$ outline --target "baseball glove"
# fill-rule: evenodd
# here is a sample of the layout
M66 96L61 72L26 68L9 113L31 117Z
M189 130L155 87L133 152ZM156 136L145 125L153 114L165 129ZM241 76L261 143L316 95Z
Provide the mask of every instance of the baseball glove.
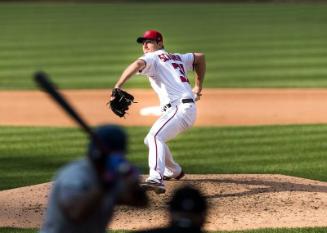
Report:
M114 88L112 91L111 97L112 97L108 104L113 112L118 116L120 117L124 117L131 104L134 103L134 96L121 89L117 88Z

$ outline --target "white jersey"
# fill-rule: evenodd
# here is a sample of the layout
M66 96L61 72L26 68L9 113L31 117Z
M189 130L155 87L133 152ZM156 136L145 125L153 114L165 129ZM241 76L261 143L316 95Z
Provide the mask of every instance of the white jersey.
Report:
M187 71L192 70L194 61L194 54L192 53L181 54L175 53L169 53L164 50L157 50L157 51L144 54L140 59L144 60L146 64L145 68L137 73L140 74L147 75L149 79L151 85L154 90L157 94L159 98L161 107L167 104L182 99L189 98L194 99L194 96L192 92L192 88L187 77Z

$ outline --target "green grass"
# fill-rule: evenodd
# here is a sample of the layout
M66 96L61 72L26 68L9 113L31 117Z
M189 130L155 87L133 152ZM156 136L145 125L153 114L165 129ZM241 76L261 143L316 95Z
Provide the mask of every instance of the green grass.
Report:
M283 228L281 229L261 229L257 230L239 231L210 231L210 233L325 233L327 229L327 228L293 228L287 229ZM8 228L0 228L0 233L35 233L38 231L34 229L28 229ZM108 232L116 233L133 233L133 231L111 231L111 230L107 232L110 233Z
M177 162L181 164L186 172L198 174L207 173L229 174L248 173L276 173L327 181L327 158L326 154L327 144L327 125L305 125L301 126L267 126L245 127L204 127L194 128L169 143L171 149ZM50 181L57 169L68 162L82 157L87 143L86 137L79 129L70 128L0 127L0 190ZM139 167L142 173L148 173L147 156L147 148L143 143L143 139L147 132L148 128L142 127L129 127L127 131L129 135L129 159Z
M111 88L125 67L132 61L141 55L141 48L135 43L135 38L148 28L156 28L164 33L166 48L170 51L186 52L201 51L205 53L207 58L207 72L205 87L327 87L327 29L327 4L176 4L91 4L19 4L0 4L0 89L31 89L36 88L31 78L35 71L40 69L48 71L61 88ZM126 87L150 87L146 79L139 77L131 80Z

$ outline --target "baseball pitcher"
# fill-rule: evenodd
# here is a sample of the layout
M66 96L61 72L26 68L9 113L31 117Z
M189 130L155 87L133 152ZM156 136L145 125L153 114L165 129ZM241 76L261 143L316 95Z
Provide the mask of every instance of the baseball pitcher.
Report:
M180 165L174 161L172 154L166 143L168 141L174 138L180 133L188 129L194 124L196 117L196 106L195 101L200 99L206 67L205 58L203 53L188 53L184 54L167 52L164 48L163 37L161 33L155 30L148 30L142 36L137 38L137 42L142 44L144 55L140 57L126 68L112 90L117 90L121 89L124 83L135 74L146 75L148 78L153 89L159 97L161 109L163 113L150 130L144 141L148 147L149 151L148 161L149 165L149 176L143 185L146 190L152 190L158 193L165 193L164 181L173 178L178 180L185 175ZM187 74L189 70L194 70L196 74L195 79L195 84L192 90ZM112 99L116 98L113 95Z

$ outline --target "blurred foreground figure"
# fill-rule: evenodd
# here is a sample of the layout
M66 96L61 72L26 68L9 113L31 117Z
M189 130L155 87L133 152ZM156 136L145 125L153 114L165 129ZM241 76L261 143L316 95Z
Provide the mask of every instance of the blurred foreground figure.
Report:
M200 191L190 186L185 186L176 190L169 204L170 223L168 227L162 228L157 228L143 231L139 231L135 233L198 233L202 232L202 228L205 222L207 211L207 204L206 200Z
M144 191L139 187L139 175L136 169L124 158L127 150L127 137L124 131L120 127L113 125L106 125L97 128L95 132L97 139L93 139L89 144L86 158L71 163L65 166L60 170L55 178L51 192L46 215L45 220L40 231L42 233L106 233L106 228L112 217L114 208L116 204L124 204L136 206L145 206L147 203L147 198Z

